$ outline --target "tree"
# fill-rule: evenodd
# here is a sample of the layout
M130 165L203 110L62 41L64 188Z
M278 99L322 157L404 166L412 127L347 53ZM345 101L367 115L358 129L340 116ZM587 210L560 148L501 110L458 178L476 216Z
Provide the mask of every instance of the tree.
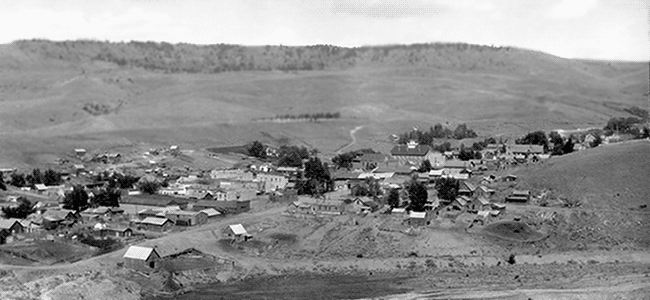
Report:
M119 207L119 201L121 198L121 194L118 190L109 188L107 189L102 189L98 191L94 195L91 203L95 206Z
M33 204L30 201L23 197L19 197L16 201L20 204L17 206L10 206L2 207L2 211L5 218L14 218L23 219L36 211Z
M144 193L149 194L155 194L160 189L161 185L159 182L155 181L148 181L144 180L146 181L141 181L138 185L139 190Z
M521 138L516 140L515 143L519 144L536 145L540 145L544 147L544 151L548 151L548 140L545 133L542 131L534 131L536 132L531 132L529 133L525 136Z
M24 187L26 184L26 182L24 174L20 173L15 173L13 174L12 175L9 184L16 187Z
M0 190L6 191L7 190L4 180L3 174L4 173L0 172Z
M423 160L418 170L417 171L422 173L423 172L428 172L432 170L433 168L429 160L427 159L425 160Z
M247 148L248 154L251 156L263 159L266 158L266 148L262 143L258 141L253 141Z
M44 173L42 177L42 183L48 186L57 185L61 184L62 180L61 178L61 174L51 169L47 169Z
M409 208L414 211L424 211L424 207L428 198L428 193L425 185L415 180L412 180L407 184L406 189L408 193L410 202Z
M332 190L333 186L333 182L330 175L327 163L322 163L318 157L312 157L306 162L304 174L305 178L300 184L299 193L304 194L308 194L314 196L319 196L328 191Z
M391 189L388 194L387 197L387 203L393 208L398 207L400 202L400 200L399 193L397 189Z
M336 156L332 158L332 162L336 167L338 169L351 169L353 165L353 161L356 156L353 152L346 152L348 153L343 153Z
M439 198L446 200L450 202L456 199L458 193L459 187L459 183L456 179L450 178L440 178L436 183L435 188L437 192Z
M571 138L569 138L563 146L562 148L562 152L565 154L571 153L573 152L574 144Z
M88 207L88 194L82 186L78 185L73 188L73 190L65 194L63 206L64 208L74 210L78 212L83 210Z
M552 144L552 148L550 150L552 154L557 155L562 155L563 153L562 149L564 145L564 141L560 134L556 131L552 131L549 135L550 143Z

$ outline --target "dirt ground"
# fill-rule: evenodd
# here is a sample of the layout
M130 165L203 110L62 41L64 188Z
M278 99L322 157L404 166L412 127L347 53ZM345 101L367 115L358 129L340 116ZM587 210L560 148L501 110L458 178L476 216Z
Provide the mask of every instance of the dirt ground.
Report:
M309 290L325 299L337 298L382 297L386 299L451 298L535 299L542 298L575 299L605 299L615 296L622 299L638 299L650 294L650 254L641 232L608 239L606 228L597 227L602 213L570 210L552 217L534 219L537 214L514 211L531 230L546 235L542 240L531 242L505 240L483 232L484 228L476 226L468 230L465 222L442 219L423 229L412 229L402 223L403 217L386 215L350 216L300 219L283 214L286 205L261 201L254 204L251 212L225 218L203 226L145 242L141 245L171 247L177 250L193 247L204 253L234 262L233 267L178 272L169 280L167 273L144 277L118 266L125 249L71 264L36 267L2 265L0 299L109 299L170 298L159 292L166 289L166 281L187 294L174 295L174 299L208 299L217 292L226 299L249 299L272 298L301 299ZM240 223L255 237L249 242L233 243L223 234L226 225Z

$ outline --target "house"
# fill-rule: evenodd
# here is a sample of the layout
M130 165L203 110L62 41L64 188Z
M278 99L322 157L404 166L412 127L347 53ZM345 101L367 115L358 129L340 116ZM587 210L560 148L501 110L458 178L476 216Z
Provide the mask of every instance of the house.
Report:
M208 218L208 219L212 219L218 217L222 215L222 213L213 208L207 208L209 209L204 209L199 211L202 212L206 214Z
M44 184L35 184L34 186L37 192L37 193L41 194L45 193L48 189L46 185Z
M133 231L131 228L127 227L116 227L114 228L108 227L104 229L103 228L104 233L103 236L109 236L125 238L131 237L133 235Z
M288 183L288 177L282 173L276 172L269 172L267 173L260 173L256 174L255 179L263 183L263 192L267 192L285 189L285 188Z
M393 208L391 211L391 215L397 216L401 217L406 215L406 211L405 208Z
M41 226L45 229L48 230L56 229L62 226L71 226L75 224L81 218L80 214L72 210L62 209L57 210L49 209L42 214L40 220L34 220L33 222Z
M4 244L7 238L14 235L22 233L26 230L23 225L18 219L0 219L0 244Z
M323 214L335 214L333 215L342 214L345 212L345 203L342 201L331 201L325 200L323 201L319 201L311 203L311 207L316 213Z
M144 209L140 211L137 214L140 219L144 219L150 217L165 217L165 211L161 210L149 209Z
M470 201L468 206L468 210L472 212L475 212L489 209L490 207L490 203L486 198L482 197L478 197L471 200Z
M438 179L442 177L444 173L442 169L438 169L440 170L433 170L429 171L429 178L433 180Z
M158 195L152 195L142 194L140 195L128 195L120 199L120 207L124 209L124 211L130 214L135 214L144 209L158 210L165 207L179 207L184 210L187 206L188 202L189 201L173 197Z
M380 206L373 201L369 199L363 200L358 197L354 199L348 204L348 208L346 208L346 212L347 211L358 213L367 213L376 211L379 207Z
M81 157L85 155L86 154L86 150L81 148L77 148L79 149L74 149L75 153L76 156Z
M493 189L491 189L483 185L480 185L476 190L474 194L475 196L480 197L488 197L492 196L495 192L495 190Z
M82 164L74 164L73 167L75 174L78 175L86 171L86 169L84 165Z
M472 184L467 181L464 181L460 184L458 192L459 195L463 195L468 197L472 197L477 189L477 187L473 184Z
M419 165L422 161L427 160L431 161L435 159L434 154L429 145L420 145L414 141L410 141L405 145L396 145L391 149L390 153L393 158L397 160L402 164L415 165Z
M154 248L137 246L130 246L127 250L123 256L124 262L125 267L139 271L143 272L148 273L156 269L156 263L160 260L160 256Z
M530 191L528 190L513 190L511 194L505 198L506 202L523 203L527 203L530 199Z
M413 211L409 213L408 224L411 226L424 226L429 225L429 221L426 212L415 212Z
M232 224L234 225L230 225L226 228L226 232L227 236L233 238L233 241L246 241L250 239L252 239L253 236L249 234L243 226L242 224Z
M294 201L289 204L287 208L287 212L294 213L302 213L306 214L315 213L312 209L311 205L303 203L299 201Z
M467 204L472 200L466 196L459 196L455 198L448 207L448 210L452 209L457 210L464 210L467 206Z
M148 217L138 222L138 227L144 229L144 230L155 231L161 232L171 230L174 225L172 221L166 218L156 217Z
M206 213L199 211L191 211L175 210L165 212L165 217L173 222L177 226L194 226L204 224L208 221L208 216Z
M491 206L492 210L500 211L504 211L506 209L506 205L505 204L497 203L491 203Z

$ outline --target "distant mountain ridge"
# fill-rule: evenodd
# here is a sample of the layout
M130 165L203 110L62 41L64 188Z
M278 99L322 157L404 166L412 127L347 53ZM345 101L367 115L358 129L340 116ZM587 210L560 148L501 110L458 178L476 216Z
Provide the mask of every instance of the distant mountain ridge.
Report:
M70 41L20 40L12 44L25 54L34 55L47 59L74 62L107 62L122 67L133 67L172 73L214 73L249 70L261 71L278 70L287 71L337 69L364 66L420 66L469 70L490 68L503 69L516 67L520 68L531 60L552 61L570 61L544 53L510 47L497 47L459 43L443 43L373 46L350 48L327 45L301 46L246 46L222 44L209 45L177 44L150 42L109 42L86 40Z

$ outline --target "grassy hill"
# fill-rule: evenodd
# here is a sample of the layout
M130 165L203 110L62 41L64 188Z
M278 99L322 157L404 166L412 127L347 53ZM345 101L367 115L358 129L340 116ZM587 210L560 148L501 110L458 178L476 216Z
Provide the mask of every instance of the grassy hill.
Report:
M551 189L554 195L581 201L584 207L619 210L638 209L640 205L650 205L650 186L647 178L650 168L650 143L646 140L641 140L603 146L553 158L541 164L519 170L520 179L535 190Z
M113 43L89 41L54 42L36 40L0 45L0 164L34 162L52 153L69 152L73 147L106 148L143 143L179 144L191 147L202 147L245 143L257 139L276 144L290 143L315 147L328 154L349 142L349 130L363 125L356 135L359 147L372 146L383 151L390 149L389 135L409 130L414 126L427 127L439 122L451 124L466 123L482 136L497 134L518 135L534 129L548 130L560 128L602 127L611 116L629 116L624 110L632 106L647 107L648 63L623 63L570 60L528 50L459 44L435 44L346 48L330 46L292 47L277 46L257 47L152 43ZM340 111L341 119L312 122L279 123L259 120L279 115Z

